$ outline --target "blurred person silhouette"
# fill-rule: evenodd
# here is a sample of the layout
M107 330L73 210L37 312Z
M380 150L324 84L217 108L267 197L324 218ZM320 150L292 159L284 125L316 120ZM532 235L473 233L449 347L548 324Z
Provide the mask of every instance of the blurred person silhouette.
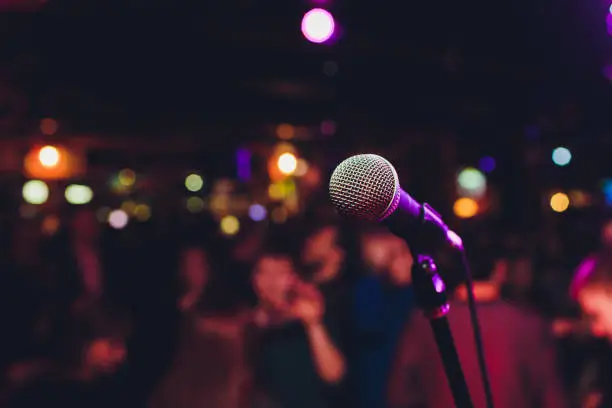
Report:
M345 361L343 355L337 346L337 324L325 306L324 298L316 286L300 279L292 256L287 252L268 249L261 253L254 266L252 277L253 286L259 302L254 318L257 340L253 345L253 356L255 389L258 395L255 401L255 407L292 408L323 408L332 406L334 389L341 382L345 374Z
M0 300L2 304L0 318L3 326L9 328L2 339L2 349L0 367L22 359L32 358L43 351L44 334L35 330L42 316L48 300L47 279L44 266L41 259L41 235L38 223L24 221L16 225L12 230L9 248L10 252L8 258L4 260L0 277Z
M502 301L499 281L490 279L499 274L500 263L485 256L486 252L481 250L479 263L474 265L474 292L478 306L478 313L482 331L485 353L494 399L494 405L498 408L563 408L566 404L555 365L555 352L549 325L537 315ZM406 326L399 343L389 381L389 401L392 408L424 407L431 408L449 408L454 404L431 328L421 312L417 312ZM458 287L448 315L455 343L475 407L480 408L486 406L467 303L467 288L463 285Z
M154 391L149 404L150 408L185 408L206 406L212 408L240 408L245 406L247 396L245 394L250 376L246 366L244 336L247 319L244 308L239 304L227 305L224 300L232 297L227 287L219 277L219 270L217 264L211 260L210 251L206 251L201 246L189 245L180 251L179 274L181 279L182 293L178 300L178 306L183 316L178 345L171 367Z
M307 230L304 244L301 250L301 259L303 267L302 277L307 281L316 285L321 292L324 299L326 310L334 316L338 325L337 330L337 345L344 353L346 357L350 360L355 345L353 328L351 324L352 288L361 268L358 244L358 233L353 227L329 221L316 224ZM337 392L333 397L333 404L336 407L346 406L355 407L345 382L344 386L335 388Z
M123 398L120 392L120 385L123 379L120 372L127 356L126 341L129 331L129 326L124 318L112 313L106 313L95 318L80 322L79 326L67 340L70 346L65 349L63 354L47 358L29 360L14 364L6 373L12 392L5 406L12 408L26 408L48 404L74 408L83 406L106 408L111 407Z
M405 242L383 229L368 229L361 237L363 261L367 269L365 274L355 282L353 306L354 338L355 344L350 361L350 387L355 407L386 407L386 389L389 373L397 342L403 326L413 307L414 299L411 283L412 256Z
M583 260L576 270L570 286L570 296L577 301L582 311L586 325L593 336L605 340L607 344L603 350L598 350L594 357L587 365L587 372L583 372L578 398L583 404L587 400L593 407L602 408L612 406L612 355L610 345L612 341L612 255L609 251L605 250L589 256ZM578 333L582 325L576 325L570 328Z

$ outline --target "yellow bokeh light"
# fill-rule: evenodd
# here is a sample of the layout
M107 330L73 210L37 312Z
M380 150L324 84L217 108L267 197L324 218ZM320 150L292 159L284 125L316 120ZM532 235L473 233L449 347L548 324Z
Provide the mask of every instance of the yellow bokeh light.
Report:
M240 223L238 219L234 216L226 216L221 219L220 226L222 232L227 235L234 235L239 232L240 227Z
M188 211L192 213L196 213L200 212L204 210L205 204L202 198L194 196L195 197L189 197L186 202L186 206Z
M200 175L196 174L191 174L186 177L185 182L185 186L187 190L193 192L197 192L201 190L203 188L204 182L203 178Z
M117 178L119 183L123 186L128 187L132 186L135 183L136 179L136 175L134 171L129 169L125 169L120 171Z
M57 148L50 146L45 146L40 149L38 156L40 162L42 166L47 167L53 167L57 166L60 160L60 154Z
M24 199L27 203L32 204L39 205L44 203L48 200L49 194L49 188L45 182L38 180L30 180L24 184L23 188L22 193Z
M93 192L91 188L87 186L83 185L78 185L74 184L67 187L65 191L65 197L67 202L74 205L81 205L90 203L93 197Z
M124 202L121 205L120 209L129 215L133 215L136 207L137 205L134 201L128 200Z
M151 215L151 210L149 206L145 204L139 204L134 208L134 212L133 212L136 219L141 222L144 222L150 219Z
M58 230L60 225L60 221L58 217L54 215L50 215L50 216L45 217L41 225L42 232L46 235L50 236L55 234Z
M296 171L298 163L297 159L294 154L288 152L280 155L277 162L278 169L285 175L291 175Z
M295 129L292 125L288 124L279 124L276 129L276 133L279 139L285 140L289 140L293 138L295 135Z
M563 212L567 210L570 204L570 200L568 196L564 193L559 192L551 196L550 202L550 206L554 212Z
M477 202L470 198L464 197L456 200L453 206L453 211L456 216L460 218L469 218L473 217L477 214L479 210L479 206Z
M275 200L282 200L286 195L287 194L286 189L284 185L280 183L274 183L269 185L268 190L268 195L270 199Z

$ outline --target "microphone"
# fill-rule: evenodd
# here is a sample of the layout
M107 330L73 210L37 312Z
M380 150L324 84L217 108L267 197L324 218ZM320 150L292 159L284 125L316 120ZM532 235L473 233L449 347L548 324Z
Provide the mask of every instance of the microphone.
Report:
M439 214L430 206L426 203L419 203L401 188L396 170L390 162L383 157L373 154L360 154L348 158L341 162L334 170L329 183L329 193L331 201L341 215L361 220L373 222L382 222L395 234L416 246L421 245L430 235L437 240L442 239L456 249L463 250L463 244L461 238L446 225ZM414 235L419 235L419 241L412 239Z

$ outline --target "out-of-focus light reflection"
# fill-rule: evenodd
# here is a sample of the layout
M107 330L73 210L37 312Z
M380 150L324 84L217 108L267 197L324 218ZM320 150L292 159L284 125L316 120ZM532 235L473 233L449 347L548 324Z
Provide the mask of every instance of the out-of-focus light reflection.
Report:
M45 167L53 167L57 166L60 160L60 154L57 148L53 146L45 146L40 149L38 157L41 164Z
M558 166L565 166L569 164L571 162L572 158L572 154L571 154L570 150L565 147L559 147L555 148L552 154L552 159L554 164Z
M40 124L40 128L41 132L45 135L50 136L56 133L58 129L58 124L54 119L50 118L45 118L41 120Z
M54 215L49 215L43 219L42 223L41 224L41 228L44 235L50 236L54 235L59 229L60 225L60 221L58 217Z
M276 207L271 213L271 218L274 223L280 224L286 222L286 221L288 217L288 211L283 207Z
M267 215L267 212L265 207L259 204L254 204L249 207L249 217L254 221L261 221L265 219Z
M193 213L197 213L203 211L205 207L205 204L202 198L194 196L193 197L189 197L186 202L186 207L189 212Z
M38 180L30 180L24 184L22 191L23 198L27 203L32 204L38 205L43 204L48 200L49 194L49 188L45 182Z
M479 209L478 203L474 200L467 197L463 197L456 200L453 206L453 211L457 217L462 218L472 218L478 213Z
M282 174L289 175L295 173L298 164L297 159L292 153L287 152L280 155L277 162L277 165Z
M561 213L568 209L570 204L570 200L568 196L564 193L558 192L560 193L553 194L550 200L550 206L553 211Z
M119 172L117 179L120 184L125 187L129 187L133 186L136 180L136 173L132 170L128 169L124 169Z
M126 227L129 221L129 216L125 211L121 210L114 210L109 214L108 218L108 222L111 227L115 229L122 229Z
M83 205L88 203L92 201L93 196L93 192L91 188L87 186L83 185L78 185L74 184L67 187L65 191L65 197L67 202L74 205Z
M240 223L238 219L234 216L229 215L222 218L220 224L221 231L226 235L234 235L239 232L240 227Z
M145 204L140 204L135 207L133 212L134 216L138 221L143 222L144 222L150 219L151 215L151 210L149 206Z
M185 186L188 191L193 192L197 192L201 190L203 188L204 182L203 178L200 175L196 174L191 174L186 177L185 182Z
M303 17L301 27L304 37L309 41L315 43L323 43L332 38L335 30L335 22L333 16L326 10L320 8L316 8L307 12Z

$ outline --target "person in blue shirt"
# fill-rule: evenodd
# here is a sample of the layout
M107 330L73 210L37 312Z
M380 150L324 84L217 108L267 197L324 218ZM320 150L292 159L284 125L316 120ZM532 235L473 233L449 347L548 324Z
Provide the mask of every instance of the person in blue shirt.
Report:
M382 408L386 406L386 391L391 364L395 351L397 341L405 324L413 309L414 299L411 278L412 256L406 244L401 240L385 231L375 231L365 232L362 239L363 261L368 271L355 284L353 292L353 315L354 351L350 367L351 385L355 408Z

